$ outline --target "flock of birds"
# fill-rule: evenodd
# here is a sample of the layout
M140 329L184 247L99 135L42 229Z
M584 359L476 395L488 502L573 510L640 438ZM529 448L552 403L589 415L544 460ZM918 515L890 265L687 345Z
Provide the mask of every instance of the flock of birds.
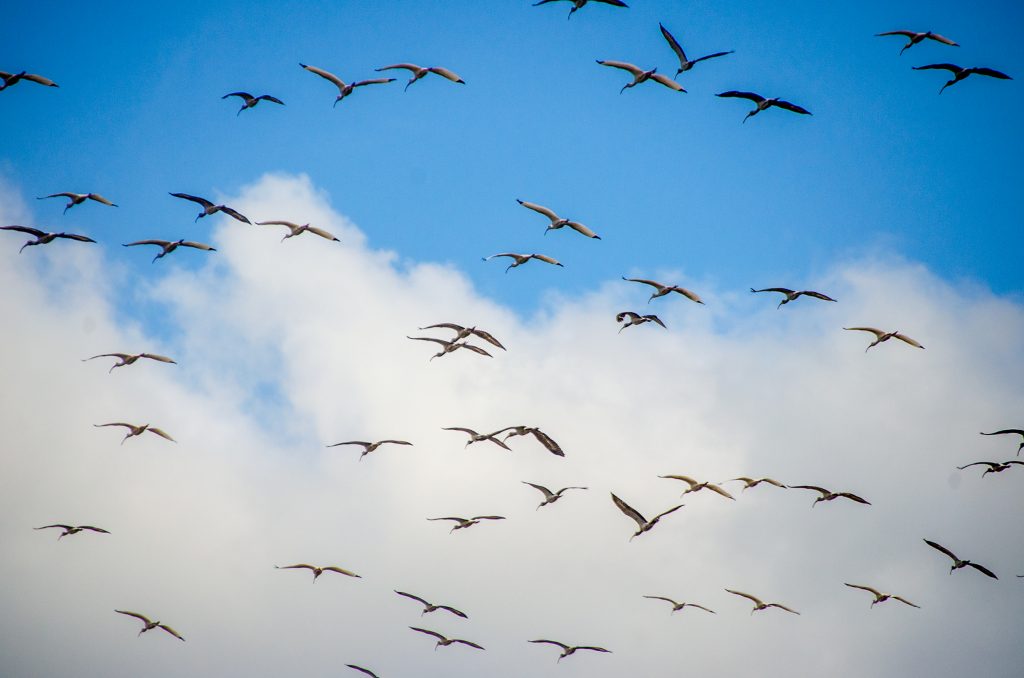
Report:
M743 491L763 484L782 489L802 489L818 494L811 506L840 499L867 506L871 502L856 494L808 484L788 485L772 478L741 476L717 483L679 474L658 476L683 483L683 495L706 491L735 502L735 496L721 486L726 482L743 482ZM442 348L431 360L462 349L487 357L494 357L484 348L467 342L478 338L493 349L507 350L490 331L444 321L418 329L454 332L450 338L408 336L410 340L434 343ZM339 241L332 233L314 226L282 220L253 221L232 207L185 193L169 193L173 197L197 204L202 209L193 221L219 213L245 224L286 227L282 241L308 232L330 241ZM458 425L442 428L468 436L465 446L485 442L511 452L509 437L530 436L552 455L565 457L564 449L547 433L533 426L517 425L486 433ZM600 65L628 72L633 79L622 86L620 93L650 80L677 92L687 91L673 78L623 61L597 60ZM549 220L543 233L567 228L589 239L601 240L596 231L541 204L516 200L523 207ZM629 541L651 531L661 520L684 507L679 503L648 518L612 492L610 501L637 526ZM772 107L808 116L808 109L779 98L768 98L749 91L724 91L718 97L746 99L755 105L742 122ZM333 84L338 90L335 106L358 88L395 82L395 78L383 77L347 82L323 68L300 63L301 68ZM48 231L19 225L7 225L0 229L32 236L19 250L63 239L91 243L95 240L80 234ZM406 70L411 75L404 88L432 74L456 84L466 84L455 72L443 67L398 63L375 69L379 71ZM679 61L675 77L692 70L697 63L733 54L732 50L712 53L691 60L670 31L659 23L660 32ZM988 68L962 68L947 62L920 66L914 70L947 70L953 75L940 92L973 74L1008 80L1007 74ZM622 278L652 289L648 302L675 293L701 306L705 303L698 294L681 286L648 279ZM182 247L213 252L215 248L196 241L147 239L123 244L127 247L150 245L160 248L153 262ZM85 359L115 358L109 371L145 360L175 365L175 360L155 353L102 353ZM93 425L99 428L116 427L127 430L120 443L148 432L171 442L177 442L168 432L147 423L110 422ZM782 294L777 309L803 296L833 303L837 300L818 291L772 287L749 292ZM842 329L870 333L874 338L865 351L892 338L922 350L924 345L900 332L861 326ZM898 30L877 34L908 38L900 53L927 40L950 46L959 44L936 33ZM377 441L351 440L329 444L328 448L351 446L361 448L359 460L385 446L413 446L407 440L383 439ZM38 199L67 198L63 212L89 201L112 207L118 205L96 193L61 192L43 196ZM484 262L498 257L511 260L505 272L534 260L560 267L561 263L546 254L503 252L484 257ZM952 560L950 572L969 567L995 580L996 574L985 566L963 559L939 543L925 539L926 544ZM314 582L326 572L359 579L360 575L339 566L299 563L273 567L284 570L309 570ZM435 639L434 649L457 645L484 651L482 644L411 625L410 630ZM499 515L429 517L425 520L451 522L450 533L506 517ZM554 646L560 650L557 662L580 651L608 654L608 648L592 645L570 645L557 640L533 639L528 643ZM422 605L421 615L441 611L466 620L467 613L448 605L436 604L414 594L397 590L393 593ZM172 627L141 613L117 609L116 613L134 618L143 624L137 635L157 628L182 641L186 639ZM536 511L563 498L567 492L589 490L583 486L567 486L554 491L538 483L521 481L543 495ZM0 72L3 90L25 81L49 87L59 86L46 77L21 71L17 73ZM797 609L734 589L724 589L752 603L751 614L773 608L799 615ZM243 103L236 116L264 101L284 106L284 101L272 95L235 91L221 98L236 97ZM667 327L657 315L623 311L615 315L621 330L648 322ZM921 607L907 599L863 584L844 583L848 587L872 594L871 606L893 599L913 608ZM111 534L108 530L97 526L56 523L33 529L61 529L58 539L85 532ZM1023 461L976 461L957 468L987 466L980 477L1005 471ZM711 614L718 613L702 604L656 595L642 597L669 603L673 614L690 606ZM981 435L1019 435L1022 439L1016 453L1024 449L1024 429L1005 429ZM588 4L588 0L563 0L572 3L568 17ZM378 674L359 664L346 664L349 668L375 678ZM618 0L590 0L595 3L624 8L628 5ZM542 0L535 5L543 5L560 0Z

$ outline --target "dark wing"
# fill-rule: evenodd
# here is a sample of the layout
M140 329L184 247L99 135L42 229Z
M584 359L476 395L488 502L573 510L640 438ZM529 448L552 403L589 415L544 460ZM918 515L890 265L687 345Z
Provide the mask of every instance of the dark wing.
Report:
M632 321L634 321L641 317L640 315L634 312L630 311L626 311L616 314L616 322L623 322L624 318L628 318Z
M629 6L621 0L593 0L593 1L602 3L607 4L618 7L626 8Z
M715 95L719 97L730 98L741 98L750 100L758 104L766 100L765 98L758 94L750 92L740 91L728 91Z
M250 224L252 223L248 218L243 215L232 208L225 206L220 206L220 211L221 211L238 220L245 223Z
M626 515L635 521L641 529L646 526L648 521L637 511L631 507L613 493L611 493L612 500L616 507Z
M588 650L607 653L611 651L601 647L591 646L576 646L576 650Z
M506 518L502 516L492 515L486 516L475 516L470 519L473 520L481 520L485 519L492 520L502 520Z
M558 641L549 640L545 639L529 640L528 642L532 643L536 643L551 644L559 647L565 650L569 649L569 646L565 644Z
M225 99L232 96L236 96L248 101L254 98L250 93L244 92L238 91L240 92L235 92L229 93L221 97Z
M1018 434L1024 436L1024 430L1018 429L1006 429L997 431L989 433L980 432L981 435L989 435L1012 434Z
M644 279L631 279L623 277L621 278L626 281L642 283L654 287L660 291L662 289L666 287L664 284L652 280Z
M429 602L415 595L400 591L394 590L395 593L401 596L409 598L419 602L425 606L429 606L430 604Z
M486 649L482 646L473 642L461 639L453 639L452 643L459 643L464 644L471 647L482 650Z
M47 234L39 229L16 225L11 225L9 226L2 226L0 229L21 232L40 238Z
M156 245L162 247L172 244L168 241L151 239L147 239L124 244L122 245L127 247L141 245Z
M463 343L457 344L458 348L463 348L468 349L478 354L483 355L489 357L494 357L485 350L479 347L469 344L465 342L461 342Z
M450 329L457 332L460 332L466 329L466 328L457 324L451 323L440 323L418 328L418 329L422 330L436 328L443 328Z
M530 431L537 441L541 443L548 451L557 456L565 457L565 454L556 441L546 434L538 429L535 428Z
M659 596L655 596L643 595L644 598L660 600L668 602L674 606L678 605L678 603L672 599L665 597Z
M205 244L192 241L181 241L180 246L188 247L206 251L217 251L213 247Z
M177 638L182 641L186 640L175 630L171 627L167 625L160 623L162 624L158 624L158 627Z
M734 53L734 50L730 50L728 51L718 52L703 56L699 58L692 61L691 64L695 64L705 60L719 57Z
M666 329L668 328L661 319L656 315L651 314L643 316L643 317L661 326Z
M800 613L784 605L777 603L770 603L765 606L768 607L775 607L794 614L799 615Z
M716 612L710 609L698 604L692 603L687 603L686 606L691 607L695 607L697 608L713 614L717 614Z
M73 526L64 524L54 524L50 525L40 527L34 528L32 529L37 530L52 528L57 527L67 530L73 529Z
M455 608L449 606L443 605L437 605L437 609L445 610L462 618L469 618L466 614L459 610Z
M1003 79L1013 79L1004 73L988 68L980 67L968 69L974 74L983 75Z
M378 444L383 444L387 443L401 445L412 446L413 444L411 442L399 440L386 439L378 442Z
M346 441L333 444L329 445L325 447L331 447L347 445L358 445L366 447L372 444L367 441Z
M54 237L74 240L82 242L86 242L95 243L96 241L86 236L77 234L65 233L57 233Z
M821 493L824 497L832 492L824 488L818 486L800 485L790 486L790 488L797 489L807 489L815 491Z
M967 565L974 568L979 571L988 576L994 579L998 579L998 577L991 571L985 567L976 563L968 562Z
M964 69L956 65L947 63L942 63L938 64L933 64L917 67L913 67L913 70L928 70L937 69L946 70L951 72L957 74L964 70Z
M313 571L317 568L315 566L307 564L293 564L295 565L283 566L275 566L275 569L308 569Z
M959 560L956 555L944 547L930 540L924 539L925 543L935 549L941 552L949 557L955 561Z
M918 34L912 31L904 30L895 30L897 31L892 31L876 34L876 37L897 35L904 36L908 38L912 38Z
M82 525L77 528L84 530L88 530L100 533L110 534L111 533L107 530L93 526L86 525Z
M53 81L49 79L39 75L35 74L24 74L21 79L27 80L46 86L55 87L59 86Z
M672 513L679 509L685 506L681 504L673 507L663 512L658 514L652 518L652 522L656 521L668 514Z
M257 98L257 100L264 100L279 104L281 105L285 105L283 101L273 96L264 94Z
M169 193L174 197L175 197L191 201L201 205L206 208L213 207L213 203L203 198L182 193Z
M475 335L497 347L503 349L501 350L506 350L504 346L492 335L490 333L483 330L473 329L471 333Z
M115 612L129 616L134 617L142 621L147 625L152 623L150 619L144 615L135 612L119 610L115 610Z
M825 301L835 302L836 300L821 293L813 291L806 290L801 292L802 295L809 296Z
M434 338L424 337L407 337L408 339L415 340L419 340L428 341L440 344L446 347L453 343L453 342L443 340Z
M783 100L776 100L774 105L789 111L801 114L812 115L811 112L802 107Z
M786 288L772 288L756 289L752 288L749 290L753 293L768 292L777 292L788 295L794 293L794 290Z
M417 627L412 627L408 627L412 630L432 636L442 641L447 640L447 638L441 634L437 632Z
M838 492L837 496L846 498L862 504L870 505L870 502L857 495L851 493L845 492Z
M545 497L549 499L555 495L549 489L544 486L537 484L531 483L526 481L522 481L523 483L528 485L534 488L543 493ZM40 527L36 529L41 529Z
M369 85L380 84L384 84L392 82L396 79L393 78L378 78L374 79L371 79L360 81L353 83L353 88L358 87Z
M379 678L375 673L370 670L360 666L351 664L346 664L347 667L356 670L365 674L373 678Z
M964 470L967 468L978 465L987 465L990 467L995 467L999 464L995 462L979 461L980 462L976 462L970 463L964 466L958 466L957 468L960 470Z
M451 430L463 432L468 434L472 436L480 435L475 431L469 428L457 427L442 427L442 430Z
M879 597L883 594L877 590L869 586L863 585L857 585L848 583L844 583L846 586L867 591Z
M682 47L674 37L663 25L659 23L660 31L672 50L676 55L680 61L681 66L689 61Z

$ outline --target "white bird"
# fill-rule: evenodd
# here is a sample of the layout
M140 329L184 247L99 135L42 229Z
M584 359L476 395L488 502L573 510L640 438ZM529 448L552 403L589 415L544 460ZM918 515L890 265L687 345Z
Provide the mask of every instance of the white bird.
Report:
M790 608L778 603L765 603L757 597L750 594L728 589L725 589L727 592L746 598L754 603L754 607L751 612L751 616L754 612L764 610L771 607L775 607L791 613L799 615L800 613Z
M726 98L741 98L749 100L756 104L756 108L748 113L743 120L744 124L748 118L773 106L796 113L807 115L812 115L809 111L799 106L777 98L766 98L758 94L752 92L738 91L726 91L715 96Z
M507 349L489 332L474 327L466 327L453 323L439 323L423 327L417 328L423 330L437 328L443 328L450 329L456 332L457 334L453 341L458 341L474 335L503 350Z
M560 267L564 266L560 262L546 255L534 253L532 254L506 253L500 253L483 258L484 262L496 257L508 257L514 259L514 263L510 264L505 270L506 274L510 269L526 263L532 259L536 259Z
M698 295L684 288L674 285L666 285L652 280L644 279L630 279L623 276L622 279L626 281L636 282L648 285L654 287L656 291L649 298L648 303L654 299L668 294L672 292L676 292L697 303L703 305L704 303Z
M789 487L774 479L765 477L756 479L748 477L742 477L742 476L722 482L741 481L745 483L742 491L756 486L762 483L766 483L781 488L786 489Z
M628 8L627 4L621 0L566 0L573 3L573 7L569 11L567 19L571 19L572 14L586 5L590 1L596 2L622 8ZM560 0L539 0L539 2L534 3L533 6L537 6L558 1Z
M999 473L1010 468L1011 465L1020 465L1024 466L1024 462L1011 460L1004 462L1000 462L982 461L970 463L964 466L956 467L960 470L964 470L969 467L979 465L986 465L990 467L983 472L982 477L983 477L989 473Z
M1024 430L1020 429L1005 429L989 433L980 432L981 435L991 436L992 435L1016 434L1021 436L1022 440L1018 447L1017 454L1019 456L1021 450L1024 449Z
M53 524L32 529L39 530L51 528L60 528L64 530L59 536L58 540L64 537L64 536L73 535L85 530L106 534L110 534L110 532L104 529L87 525L75 526L64 524Z
M357 88L369 85L382 84L393 82L395 78L378 78L359 81L349 84L347 84L335 75L325 70L300 63L299 65L304 69L321 77L331 82L339 89L339 95L335 98L334 106L343 99L349 95Z
M692 492L696 492L703 489L707 489L729 499L734 500L733 496L720 486L710 482L700 482L688 476L682 475L663 475L658 478L679 480L685 483L689 486L682 494L681 496Z
M620 91L620 95L626 88L631 88L648 80L652 80L664 86L677 92L687 92L684 88L676 82L667 76L657 73L657 68L645 70L633 64L626 62L607 60L597 60L598 64L623 70L631 73L634 78L632 82L625 84Z
M950 574L955 570L969 566L994 579L999 579L992 571L983 566L968 560L961 559L952 552L939 544L930 540L924 539L925 543L935 549L941 552L953 560L953 564L950 569Z
M450 606L433 604L418 596L408 593L395 590L394 592L399 595L420 602L424 607L421 616L439 610L444 610L462 618L468 618L466 614L459 610Z
M694 65L702 61L727 55L733 53L734 50L719 52L707 55L691 61L687 57L682 47L674 37L663 25L659 23L659 27L663 36L679 60L680 65L677 71L676 76L693 68Z
M677 505L657 515L648 521L644 516L627 504L613 493L611 493L612 500L616 507L626 515L637 523L639 530L630 537L630 541L637 536L649 531L658 523L661 518L683 507L684 505Z
M421 628L409 626L409 628L415 631L437 638L437 642L435 645L435 652L438 646L448 646L454 643L460 643L477 649L484 650L485 648L478 644L466 640L454 638L448 638L437 632Z
M375 69L377 72L394 69L403 69L412 72L412 77L405 86L405 91L413 83L431 73L436 74L458 84L465 84L465 81L459 76L453 72L445 68L439 67L423 67L409 63L399 63Z
M163 250L155 256L151 262L152 263L176 250L179 247L187 247L205 251L217 251L213 247L202 243L180 239L176 241L170 241L154 239L147 239L124 244L123 247L128 247L142 245L154 245L159 247Z
M459 431L469 435L469 440L465 443L464 448L476 442L488 441L492 442L502 448L511 451L507 444L495 437L500 431L488 434L481 434L472 429L463 427L442 427L442 430L455 431Z
M557 456L564 457L565 455L559 444L548 435L536 427L520 426L515 426L502 429L493 435L497 435L506 431L512 431L503 438L507 441L509 437L531 435L547 449L548 451Z
M586 650L604 653L610 653L611 651L601 647L593 646L572 646L553 640L540 639L527 641L531 643L538 643L551 644L561 648L562 652L556 661L556 663L561 661L561 659L569 656L580 650Z
M315 582L319 576L325 572L333 572L356 578L361 578L361 576L343 568L336 566L326 566L322 567L301 563L287 566L273 566L277 569L309 569L313 574L313 581Z
M374 442L364 441L346 441L325 446L328 448L347 445L358 445L364 448L359 458L359 462L364 457L375 450L383 444L392 444L408 446L414 445L410 442L399 440L386 439Z
M116 357L120 362L116 363L108 370L108 374L116 368L133 364L138 360L143 358L165 363L174 364L178 364L173 359L160 355L148 353L131 354L123 353L111 353L107 354L99 354L81 361L89 361L96 358L103 357Z
M0 230L5 230L25 233L34 236L36 240L26 242L19 250L19 255L26 247L47 244L58 238L69 239L84 242L95 243L96 241L86 236L82 235L66 233L48 233L38 229L17 225L10 225L8 226L0 226Z
M159 621L152 621L145 615L131 611L115 610L115 612L136 618L143 622L144 626L140 631L138 635L155 628L159 628L163 630L182 641L185 640L179 633L169 626Z
M450 533L456 530L468 528L479 523L482 520L504 520L505 516L489 515L487 516L475 516L471 518L453 517L449 517L427 518L428 521L434 521L451 520L457 523L450 531Z
M575 486L564 487L555 492L542 485L532 483L525 481L521 482L532 487L541 492L544 496L544 501L534 510L539 510L539 508L555 502L562 497L563 493L569 490L574 489L587 490L587 487Z
M278 225L285 226L291 231L281 239L281 243L286 239L300 235L305 232L309 232L331 241L336 241L340 242L340 240L332 234L322 229L316 227L312 227L309 223L302 225L287 221L281 220L273 220L271 221L257 222L257 225Z
M494 357L485 350L479 347L466 343L468 342L448 341L436 338L424 337L413 337L407 336L406 338L412 340L418 340L436 343L443 347L441 352L432 356L430 360L440 357L460 349L467 349L480 355L488 357Z
M778 303L777 309L786 304L804 295L816 298L825 301L836 302L836 300L821 293L808 290L796 291L786 288L776 287L778 288L772 288L758 289L750 288L751 293L770 292L776 292L781 293L786 297Z
M909 40L900 51L900 55L909 48L921 42L925 39L930 39L946 45L959 47L959 44L945 37L930 31L924 32L917 32L906 30L895 30L876 34L876 37L899 35L905 37Z
M581 223L560 217L552 210L546 207L533 203L517 199L519 204L548 218L550 222L544 233L546 235L548 231L560 229L567 226L587 237L595 239L601 239L596 233Z
M930 70L935 69L946 70L953 73L954 78L946 82L940 90L939 95L943 92L945 88L955 84L973 74L982 75L1000 79L1013 80L1010 76L994 69L983 67L974 67L966 68L947 63L942 63L938 64L933 64L917 67L913 67L913 70Z
M870 502L857 495L847 492L833 492L825 488L819 486L801 485L788 486L792 489L808 489L818 492L821 496L815 499L812 505L812 509L818 502L827 501L831 501L840 498L845 498L861 504L871 505Z
M14 85L23 80L33 82L44 86L53 87L60 87L55 82L43 76L28 73L24 71L17 73L11 73L0 71L0 79L4 80L0 87L0 91Z
M239 91L226 94L221 99L226 99L232 96L236 96L242 99L244 103L235 115L237 116L246 109L255 107L259 102L264 100L281 105L285 105L283 101L273 96L266 94L255 96L247 92Z
M92 200L108 206L118 207L118 205L113 203L99 194L91 193L82 194L70 192L62 192L36 198L40 200L57 197L67 197L69 200L64 209L64 213L72 207L80 204L87 200Z
M177 442L168 434L159 428L153 427L148 424L140 425L134 425L129 423L117 422L100 424L93 427L104 427L115 426L124 427L130 430L125 435L121 442L122 445L127 438L138 436L147 431L151 433L155 434L172 442Z
M870 592L874 595L874 599L871 604L871 607L878 603L891 599L899 601L909 606L919 608L921 607L899 596L881 592L869 586L846 583L843 584L849 587Z
M169 193L171 196L191 201L200 205L204 208L195 219L194 221L217 212L222 212L243 223L251 224L252 222L246 217L232 208L225 205L217 205L204 198L182 193Z
M619 333L628 327L643 324L649 322L653 322L667 329L666 324L655 314L641 315L631 311L624 311L616 314L616 321L620 323L625 323L620 328Z
M923 349L923 346L913 339L896 331L888 332L872 327L844 327L843 330L854 331L864 331L875 335L876 340L867 346L865 352L876 345L894 338L898 339L912 346Z
M678 602L668 597L644 595L643 598L665 601L672 605L671 615L672 614L687 607L694 607L716 615L717 613L710 609L698 604L685 602Z

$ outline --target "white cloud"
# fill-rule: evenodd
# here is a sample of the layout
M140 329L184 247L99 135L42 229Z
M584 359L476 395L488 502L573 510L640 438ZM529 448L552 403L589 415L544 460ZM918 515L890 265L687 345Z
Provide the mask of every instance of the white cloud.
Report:
M14 675L334 675L345 662L372 667L383 676L579 676L674 675L683 667L727 675L962 675L985 656L987 676L1015 676L1023 658L1014 634L1024 609L1017 573L1023 573L1021 469L984 477L954 468L972 460L1011 458L1016 444L976 433L1021 424L1024 308L973 284L951 284L900 259L841 262L814 284L840 300L837 305L802 299L777 311L771 298L700 287L708 307L662 298L649 305L671 329L643 326L616 333L615 312L646 305L643 289L615 280L579 300L552 294L546 307L528 320L478 293L460 270L376 250L305 176L268 175L226 201L248 215L313 223L339 235L340 245L307 235L279 242L284 231L217 220L211 238L218 250L198 272L165 265L146 282L133 281L102 248L69 243L17 252L7 237L0 255L0 312L5 320L0 408L5 440L0 488L0 610L0 661ZM656 478L668 472L718 480L751 473L856 492L874 503L869 508L837 501L810 509L814 493L762 487L738 494L736 503L705 493L685 497L685 507L630 544L633 524L609 502L610 490L649 515L676 503L681 483ZM457 353L429 362L434 346L405 339L423 325L445 321L474 324L493 332L510 349L489 358ZM463 449L465 437L442 426L489 430L516 424L540 425L560 442L568 455L560 460L523 437L511 440L513 454L482 443ZM78 359L113 350L166 352L180 365L139 364L107 373L107 365ZM858 323L901 330L925 344L924 352L892 342L863 353L869 337L840 329ZM997 570L998 583L969 570L946 575L949 562L921 542L926 536ZM178 445L147 435L119 445L120 433L91 425L115 420L150 422L175 435ZM156 631L136 640L137 622L112 613L115 607L157 615L189 639L184 645ZM465 609L470 621L420 614L394 587ZM540 637L607 646L613 655L579 653L555 666L556 649L525 642ZM918 611L890 602L869 610L870 596L843 587L844 580L890 589L923 606ZM384 447L359 462L355 448L324 448L330 442L388 437L413 440L414 448ZM404 628L418 624L482 643L486 653L459 646L431 651L432 641ZM453 533L426 517L491 513L509 518ZM591 487L535 512L540 495L522 481ZM796 607L799 617L776 611L756 613L724 587L744 590ZM65 537L28 528L63 521L97 524L114 534ZM342 565L365 576L358 579L272 569L293 562ZM705 603L717 616L688 609L675 615L645 593ZM6 188L3 209L21 199Z

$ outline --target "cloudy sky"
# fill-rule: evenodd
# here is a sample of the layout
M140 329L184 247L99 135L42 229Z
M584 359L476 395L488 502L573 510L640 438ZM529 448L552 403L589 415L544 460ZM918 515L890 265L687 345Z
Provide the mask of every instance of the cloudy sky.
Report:
M98 245L62 241L18 253L23 234L0 234L2 345L0 516L0 665L9 676L347 675L350 662L389 676L671 676L684 667L715 674L918 675L1019 675L1024 597L1021 468L984 476L969 461L1013 459L1019 438L977 433L1024 425L1024 299L1019 268L1022 226L1013 193L1024 183L1015 113L1024 103L1017 83L974 76L937 96L945 75L909 67L943 61L1024 73L1020 45L1009 40L1021 9L997 3L963 12L947 3L823 10L801 2L749 9L737 3L636 3L629 10L590 5L566 22L567 7L517 3L305 3L254 9L238 3L186 4L171 18L105 4L76 21L43 21L42 9L19 6L4 27L9 65L55 79L60 89L21 83L0 94L11 134L0 149L0 223L90 234ZM728 484L737 501L700 491L643 537L608 498L612 491L649 516L678 504L682 485L666 473L719 481L746 474L855 492L872 503L813 503L814 492ZM432 76L402 92L401 82L358 91L332 110L332 85L298 68L299 60L357 80L404 59L449 67L468 81L463 87ZM592 60L621 59L675 73L657 22L671 28L691 54L736 49L681 76L687 95L651 83L616 94L629 78ZM430 362L435 346L404 338L437 321L485 327L509 349L488 358L461 351ZM258 220L306 221L337 235L339 243L213 216L193 224L196 209L166 192L204 194ZM565 448L560 459L525 437L510 439L511 453L441 427L493 430L517 424L540 426ZM807 106L812 118L771 109L741 125L748 104L711 96L725 89L750 89ZM516 197L546 204L602 234L593 242L565 229L543 236L544 218L516 205ZM217 252L178 251L151 265L152 252L119 247L138 238L197 239ZM700 293L704 307L674 295L645 304L649 291L619 276L664 278ZM871 36L895 28L934 29L963 45L921 44L899 56L900 39ZM511 271L480 257L502 251L546 252L567 264L562 269L535 262ZM81 359L113 351L169 354L178 365L143 362L107 373L112 361ZM80 205L62 215L62 201L34 199L61 190L100 192L121 206ZM750 295L750 286L822 290L839 303L803 298L778 310L776 295ZM841 330L855 324L904 331L927 349L891 341L865 352L870 335ZM578 653L556 665L557 648L526 644L537 637L607 647L612 654ZM111 421L146 422L170 432L177 444L147 434L121 444ZM658 313L669 329L644 324L618 334L614 314L625 309ZM241 88L282 98L241 113L220 95ZM925 537L996 571L999 581L951 565ZM139 610L178 629L186 644L120 616L113 609ZM465 610L469 620L420 611L393 588ZM541 494L521 482L589 487L537 511ZM428 517L484 514L508 518L455 532ZM471 640L488 649L438 648L410 624ZM414 447L383 447L365 458L338 440L409 439ZM342 566L363 576L354 578L273 569L298 562ZM724 588L744 590L799 610L757 612ZM62 522L103 526L111 535L36 532L30 528ZM868 584L921 605L881 604L842 583ZM713 608L677 612L643 595L663 595Z

